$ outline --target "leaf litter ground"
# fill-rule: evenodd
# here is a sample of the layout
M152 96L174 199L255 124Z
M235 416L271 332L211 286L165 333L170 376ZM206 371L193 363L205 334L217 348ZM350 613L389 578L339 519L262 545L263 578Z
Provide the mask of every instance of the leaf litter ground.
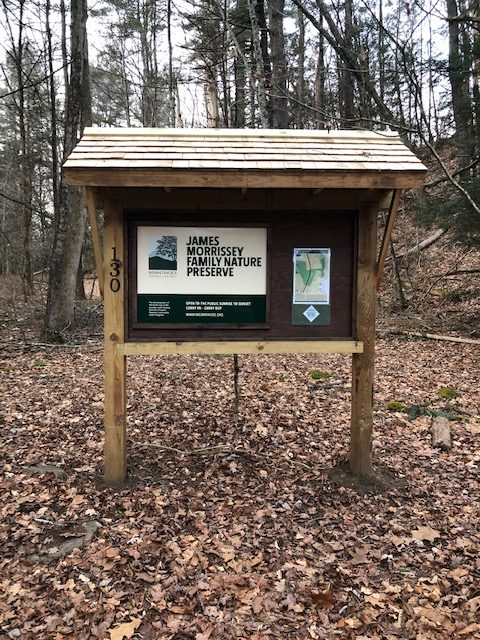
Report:
M479 385L478 346L393 338L378 340L376 375L374 454L381 482L371 487L356 487L345 471L344 461L348 453L350 401L350 358L339 356L240 356L241 401L237 420L233 414L232 358L224 357L129 358L128 407L129 478L125 488L116 491L104 486L101 476L103 395L101 342L90 339L79 346L47 347L5 342L1 362L1 429L0 638L81 639L350 638L359 640L381 638L480 638L479 424ZM387 409L391 401L450 413L454 447L446 453L430 447L430 414L423 412L413 421L406 412ZM447 400L438 396L439 387L454 387L456 396ZM314 369L331 375L315 380L308 374Z

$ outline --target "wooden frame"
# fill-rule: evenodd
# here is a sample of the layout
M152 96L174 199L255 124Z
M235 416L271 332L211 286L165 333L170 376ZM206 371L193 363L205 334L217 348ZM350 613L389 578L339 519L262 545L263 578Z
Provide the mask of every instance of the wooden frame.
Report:
M296 188L320 189L324 188L399 189L423 185L424 180L423 175L413 171L384 172L377 169L365 173L357 171L331 170L326 167L324 171L312 171L310 175L297 171L286 171L267 172L230 170L205 170L173 171L168 169L148 168L136 169L125 166L121 184L118 180L118 170L105 168L89 169L70 167L66 172L69 184L81 186L106 187L104 186L182 188L198 187L207 188L275 188L279 189Z
M126 383L127 357L174 354L204 354L335 353L352 354L352 391L350 469L356 475L367 478L373 474L372 447L376 288L380 283L402 188L422 187L426 169L397 135L360 131L191 130L156 129L88 129L63 168L69 184L85 187L85 200L91 228L97 273L104 296L105 420L105 481L111 485L121 485L126 477ZM140 334L130 336L126 308L129 281L126 260L125 210L154 210L158 201L176 217L193 203L199 217L217 206L219 199L223 199L225 212L281 212L282 225L293 208L304 211L306 216L318 211L355 212L357 236L353 257L355 278L348 291L354 290L349 318L353 319L352 335L345 336L341 322L337 328L344 340L318 332L317 339L304 340L304 335L289 331L263 340L264 335L226 333L213 339L206 328L201 338L184 333L181 340L164 335L157 343ZM390 206L388 220L378 258L376 254L377 214L388 198ZM102 203L105 215L103 255L96 216L96 199Z
M374 278L376 253L376 217L379 206L378 201L365 204L358 212L357 249L354 253L354 261L359 263L354 298L354 339L288 340L252 340L184 341L142 342L128 341L126 331L126 291L128 286L126 244L127 240L124 202L111 197L104 197L105 223L103 257L105 316L105 479L108 484L118 486L124 482L127 474L126 423L126 376L128 356L231 354L276 354L337 353L353 355L352 429L351 436L351 468L357 475L368 476L372 473L371 440L373 417L371 402L371 390L373 378L374 320L372 325L372 306L375 302Z
M364 344L362 352L353 354L352 363L352 400L350 456L350 468L353 473L361 477L368 477L372 475L373 384L374 374L376 289L375 280L378 205L373 203L359 211L358 257L356 313L356 339Z
M117 345L117 354L122 355L183 355L188 354L192 355L267 354L294 354L317 353L340 353L344 354L357 353L362 353L364 344L358 341L342 340L336 340L328 341L323 341L243 341L203 342L143 342L139 343L129 342Z
M380 288L381 282L383 275L386 259L392 236L394 226L396 221L400 200L401 191L395 190L392 195L387 221L383 236L376 269L376 286L377 292Z
M201 340L213 343L222 341L247 342L283 341L352 340L354 331L353 304L355 283L356 243L356 210L333 211L318 209L312 211L290 210L290 222L288 212L256 209L247 213L238 209L227 211L212 209L208 211L193 211L189 209L173 211L168 207L146 211L133 209L130 204L125 209L125 239L129 257L127 284L126 341L141 342L197 342ZM212 325L192 323L188 325L150 324L136 322L136 258L135 231L138 226L152 226L156 224L171 226L214 226L264 228L268 230L267 247L269 258L267 266L267 322L237 325L221 324ZM332 275L332 299L337 311L336 317L329 326L318 326L307 329L299 326L289 326L291 313L291 297L292 261L285 253L284 244L295 238L304 242L308 235L309 241L315 235L319 240L319 234L323 234L330 246L335 249L338 259ZM277 275L275 288L270 278L270 270L274 265ZM273 287L275 291L276 304L272 305ZM283 249L279 249L279 234ZM279 316L282 308L284 317ZM272 244L273 235L277 240Z
M84 190L84 196L91 232L94 256L100 293L103 296L104 275L103 270L103 256L99 230L98 226L96 201L94 191L92 188L86 187Z
M116 348L124 342L124 261L123 211L120 202L107 202L105 208L104 247L104 342L105 434L104 457L105 479L108 484L118 485L124 482L126 475L126 357Z

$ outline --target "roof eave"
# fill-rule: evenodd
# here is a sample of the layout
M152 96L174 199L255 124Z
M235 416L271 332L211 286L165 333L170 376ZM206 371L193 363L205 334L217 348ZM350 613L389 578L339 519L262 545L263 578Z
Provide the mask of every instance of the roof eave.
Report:
M328 170L324 171L286 170L269 171L247 170L152 169L136 168L121 169L103 168L73 168L64 166L64 175L67 183L73 186L104 187L172 187L191 188L195 187L218 188L282 188L389 189L419 188L423 186L426 173L426 167L410 170L385 171L373 170Z

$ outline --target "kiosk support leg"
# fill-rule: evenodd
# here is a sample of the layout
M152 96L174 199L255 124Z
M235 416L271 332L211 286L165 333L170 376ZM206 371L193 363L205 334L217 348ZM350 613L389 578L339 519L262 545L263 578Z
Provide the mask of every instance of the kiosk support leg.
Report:
M104 469L106 484L121 485L126 477L126 358L118 347L124 343L124 250L122 209L117 203L109 203L105 208L104 251L104 335L105 421Z
M358 246L358 262L356 304L356 326L355 339L363 342L363 353L353 354L352 371L352 402L350 456L350 469L355 475L366 478L373 476L372 455L373 398L375 334L376 276L377 212L378 204L368 204L359 213Z

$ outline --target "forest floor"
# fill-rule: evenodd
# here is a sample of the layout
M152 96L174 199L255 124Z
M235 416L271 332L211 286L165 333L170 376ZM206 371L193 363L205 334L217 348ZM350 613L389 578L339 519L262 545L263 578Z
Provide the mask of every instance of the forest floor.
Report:
M25 305L13 278L0 281L0 453L0 639L226 639L232 638L463 639L480 638L480 461L480 346L414 338L409 331L480 338L479 275L439 276L453 270L475 270L479 254L449 251L447 268L441 242L402 271L408 309L399 311L390 270L380 297L375 387L374 455L378 481L370 486L356 484L346 471L350 410L350 358L338 355L240 357L240 404L237 418L233 413L232 358L181 356L129 360L128 401L129 479L123 490L108 489L102 482L102 434L103 406L101 302L96 298L80 305L74 341L58 346L42 345L38 338L43 304L40 296ZM449 417L453 443L451 450L441 451L431 447L430 422L435 414Z

